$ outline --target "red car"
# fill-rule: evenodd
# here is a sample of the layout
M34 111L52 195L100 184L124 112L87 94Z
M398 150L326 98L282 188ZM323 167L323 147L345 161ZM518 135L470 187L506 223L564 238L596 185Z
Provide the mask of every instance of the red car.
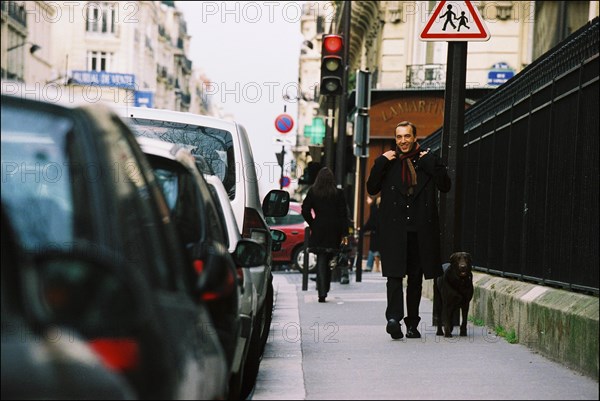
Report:
M291 264L292 268L300 270L304 265L304 239L305 227L308 226L301 213L301 204L296 202L290 202L288 214L283 217L267 217L266 220L270 227L276 229L283 231L287 236L286 240L283 242L280 250L273 252L273 261L279 264ZM316 255L310 252L309 257L309 272L315 272L316 264Z

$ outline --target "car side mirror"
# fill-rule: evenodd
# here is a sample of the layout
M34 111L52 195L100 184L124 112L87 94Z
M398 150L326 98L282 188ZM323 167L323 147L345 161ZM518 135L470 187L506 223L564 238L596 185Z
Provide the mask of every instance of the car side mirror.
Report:
M287 235L283 231L275 229L271 229L272 245L272 251L276 252L280 250L281 250L282 244L287 238Z
M271 190L263 200L262 207L263 213L265 217L282 217L287 215L289 208L290 196L288 192L283 190Z
M236 246L233 256L236 266L241 267L254 267L266 264L267 260L267 253L264 245L252 239L240 239Z

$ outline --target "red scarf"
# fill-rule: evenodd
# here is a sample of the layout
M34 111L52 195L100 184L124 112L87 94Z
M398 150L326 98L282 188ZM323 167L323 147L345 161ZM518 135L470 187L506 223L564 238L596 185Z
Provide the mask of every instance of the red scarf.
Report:
M412 159L420 153L421 149L419 144L415 142L415 145L412 150L407 153L400 153L399 159L402 164L401 174L402 182L403 186L410 195L413 191L413 187L417 185L417 179L416 172L412 163Z

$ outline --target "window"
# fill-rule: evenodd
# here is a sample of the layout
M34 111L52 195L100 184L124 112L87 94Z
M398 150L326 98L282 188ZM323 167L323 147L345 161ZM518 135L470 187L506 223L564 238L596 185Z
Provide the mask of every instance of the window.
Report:
M71 161L68 154L69 134L73 127L73 121L67 117L35 109L28 110L2 105L2 132L1 151L2 173L2 200L13 223L22 246L30 252L53 246L63 247L75 241L72 181Z
M206 163L210 166L210 170L203 169L202 172L211 171L222 181L230 199L234 199L235 195L236 171L233 144L233 138L230 132L214 128L174 122L142 119L126 119L136 136L143 136L158 139L169 142L183 144L195 156L198 163Z
M317 16L317 25L316 23L317 29L317 34L320 34L325 32L324 16Z
M89 32L115 34L116 10L117 4L105 2L91 2L86 5L86 31Z
M89 71L110 71L112 62L113 53L104 52L100 51L88 51L88 59L87 66Z
M153 287L170 290L176 288L176 283L171 265L176 257L173 252L180 251L170 247L169 233L165 224L166 213L157 207L158 203L156 196L161 196L160 189L150 185L148 179L151 175L152 171L147 170L138 157L129 139L124 133L116 129L107 129L102 138L106 147L105 153L112 170L110 184L114 194L111 198L111 208L118 224L118 232L112 233L127 261L137 268L150 279Z

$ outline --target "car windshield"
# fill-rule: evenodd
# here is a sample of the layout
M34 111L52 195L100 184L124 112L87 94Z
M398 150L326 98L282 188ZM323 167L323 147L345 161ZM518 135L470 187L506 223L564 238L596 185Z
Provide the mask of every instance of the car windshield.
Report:
M37 110L29 110L3 105L1 125L2 201L6 206L23 246L29 250L51 246L61 246L72 242L74 234L73 225L73 199L72 194L70 164L67 152L67 137L72 128L73 124L69 118Z
M232 134L228 131L195 125L138 118L128 118L127 120L135 135L158 139L169 142L183 144L196 158L197 164L202 173L218 176L228 193L230 199L234 199L235 195L236 170L235 165Z

